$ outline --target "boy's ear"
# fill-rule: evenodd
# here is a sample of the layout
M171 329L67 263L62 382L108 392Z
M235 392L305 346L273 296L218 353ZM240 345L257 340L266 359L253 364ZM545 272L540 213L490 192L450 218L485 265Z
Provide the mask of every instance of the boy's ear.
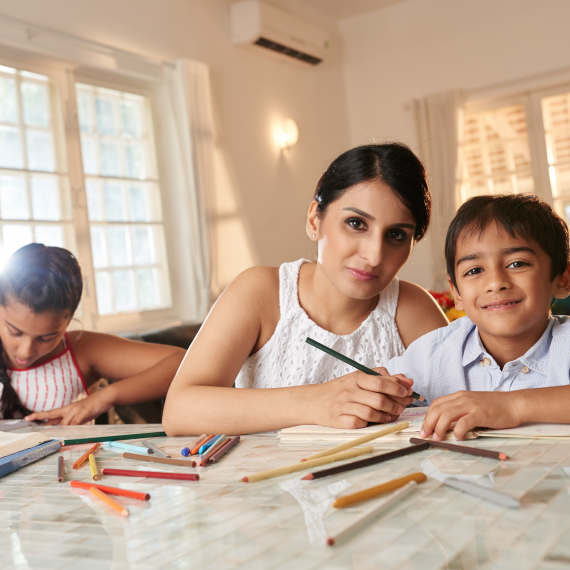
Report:
M563 299L567 298L570 294L570 264L568 264L566 270L560 275L555 279L555 286L554 297L558 299Z
M448 277L448 282L450 289L452 292L454 299L455 307L458 311L462 311L464 310L462 300L460 294L458 290L453 284L449 276Z

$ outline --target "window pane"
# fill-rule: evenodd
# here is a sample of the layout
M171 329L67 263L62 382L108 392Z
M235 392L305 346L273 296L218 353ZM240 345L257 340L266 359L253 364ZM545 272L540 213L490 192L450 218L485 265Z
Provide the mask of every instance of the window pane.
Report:
M152 230L150 227L138 227L133 229L132 236L133 234L133 242L134 262L138 265L144 265L153 264L155 261L154 248Z
M101 165L101 174L105 176L120 176L121 172L118 143L106 141L101 141L99 145Z
M106 272L98 272L95 274L96 290L98 311L100 315L105 315L113 313L114 309L112 301L112 294L110 274Z
M96 150L96 146L93 138L82 135L81 138L82 158L84 173L88 175L98 174L98 168Z
M32 210L34 219L39 220L51 220L56 221L61 219L60 208L60 200L58 184L57 180L52 178L36 177L32 177L30 181L32 200Z
M26 133L26 139L28 159L28 167L31 170L46 171L55 171L54 165L52 144L51 135L45 132L28 130Z
M127 219L122 186L118 184L106 183L104 187L104 194L106 218L109 221L126 221Z
M137 143L128 143L124 144L125 156L126 176L130 178L144 179L145 177L143 159L143 148L141 144Z
M0 176L0 213L3 219L19 219L24 220L29 219L29 211L26 187L24 178L12 176Z
M104 228L95 226L90 228L91 245L94 268L102 268L108 266L107 252L105 232Z
M100 221L104 220L101 200L99 183L92 181L86 181L86 189L88 209L88 216L90 221Z
M115 135L116 131L113 100L106 98L96 97L95 102L95 106L97 126L97 130L100 135Z
M17 123L18 121L18 107L16 93L16 85L15 80L1 77L0 80L0 122Z
M64 244L62 228L59 226L35 226L35 239L37 243L42 243L48 246L64 247Z
M4 244L4 260L8 259L13 253L21 247L29 243L32 243L32 234L31 227L27 225L4 225L2 229Z
M47 85L23 81L21 84L22 100L24 119L24 123L29 126L37 126L48 127L50 122L49 118L48 97Z
M146 193L146 188L143 186L130 186L129 189L130 216L132 221L150 221L150 217L148 209L148 205Z
M125 270L123 271L113 271L113 283L115 294L116 311L123 312L134 311L137 307L137 302L135 293L134 272Z
M87 94L83 92L79 91L77 95L77 102L79 123L81 132L90 133L93 129L93 123L91 111L91 97Z
M123 133L127 135L139 138L142 134L142 110L140 104L129 100L123 100L121 103L121 110Z
M137 271L138 287L139 303L141 308L147 309L159 306L160 302L158 292L158 288L156 274L156 270L152 269L140 269Z
M132 264L132 260L130 252L130 246L128 232L127 228L123 227L108 227L107 232L109 243L109 252L111 265L117 267L130 265Z
M14 128L4 127L0 127L0 167L13 168L19 169L23 168L23 160L20 139L20 135L18 130Z

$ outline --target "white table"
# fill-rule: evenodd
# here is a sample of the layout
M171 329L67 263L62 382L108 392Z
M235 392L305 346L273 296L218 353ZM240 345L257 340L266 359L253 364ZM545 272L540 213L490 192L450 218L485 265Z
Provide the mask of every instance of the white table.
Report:
M56 483L56 453L0 479L0 567L4 570L13 568L112 569L191 568L223 570L240 568L265 570L422 569L529 569L552 570L570 567L570 441L478 439L467 444L503 450L512 458L507 462L431 449L367 468L309 482L300 480L304 472L251 484L237 482L245 475L299 461L308 451L280 448L276 436L247 436L217 464L200 470L200 482L108 477L102 483L151 493L150 502L117 498L130 509L131 517L123 518L86 491L69 488L69 479L91 480L88 466L74 472L70 465L83 451L63 451L67 468L66 483ZM451 474L485 478L487 483L522 500L522 509L507 509L457 491L430 477L417 492L377 519L347 542L332 548L323 546L325 536L345 519L357 516L358 507L336 512L329 506L338 493L358 490L423 468L432 475ZM160 430L160 425L90 426L40 429L51 435L75 437ZM162 469L167 466L123 459L119 454L105 450L97 454L98 467ZM175 457L191 438L158 438L152 441ZM402 443L376 443L375 448L386 450L405 445L405 438ZM188 467L167 467L175 471L188 471Z

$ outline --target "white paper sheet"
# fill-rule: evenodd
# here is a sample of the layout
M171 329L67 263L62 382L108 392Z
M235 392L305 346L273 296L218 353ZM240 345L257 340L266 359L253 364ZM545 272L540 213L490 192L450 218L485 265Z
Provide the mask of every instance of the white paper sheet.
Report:
M34 447L51 439L40 433L36 432L22 434L18 434L7 432L0 432L0 458Z

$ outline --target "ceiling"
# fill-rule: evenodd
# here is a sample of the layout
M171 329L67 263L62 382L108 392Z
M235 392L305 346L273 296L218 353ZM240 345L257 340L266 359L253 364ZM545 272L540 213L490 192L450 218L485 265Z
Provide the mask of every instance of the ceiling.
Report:
M327 14L335 20L339 20L381 8L400 2L405 0L301 0L301 3L312 7Z

